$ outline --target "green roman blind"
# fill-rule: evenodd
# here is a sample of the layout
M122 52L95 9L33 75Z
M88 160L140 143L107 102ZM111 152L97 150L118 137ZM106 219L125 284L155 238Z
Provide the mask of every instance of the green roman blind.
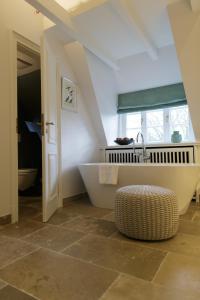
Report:
M121 94L118 95L118 112L119 114L132 112L143 111L158 109L169 107L178 106L187 104L187 101L183 84L181 83L174 84L155 88Z

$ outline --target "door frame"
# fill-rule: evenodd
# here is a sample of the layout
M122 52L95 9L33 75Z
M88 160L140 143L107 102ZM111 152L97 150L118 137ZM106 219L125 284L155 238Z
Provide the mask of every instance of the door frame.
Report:
M14 223L18 222L18 208L19 204L18 197L19 199L18 192L18 147L17 124L17 119L18 115L17 106L17 69L17 45L20 44L34 52L40 55L40 46L14 31L12 29L9 34L10 40L10 75L11 73L10 80L11 91L10 100L10 145L11 143L10 159L11 165L10 163L11 188L10 192L11 206L11 222ZM58 154L59 158L58 173L58 183L59 207L62 207L63 205L61 174L61 137L61 108L57 100L58 122ZM58 76L60 76L59 68L57 68L57 86L59 86ZM58 97L60 92L58 87L57 92ZM41 70L42 68L42 62L41 64ZM43 88L41 84L41 89Z

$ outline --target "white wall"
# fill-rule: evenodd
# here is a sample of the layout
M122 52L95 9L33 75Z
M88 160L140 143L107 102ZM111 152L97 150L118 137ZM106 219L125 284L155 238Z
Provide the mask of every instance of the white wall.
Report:
M118 63L120 70L116 74L117 81L118 83L119 93L131 92L132 91L141 90L153 87L161 86L170 84L182 81L179 64L174 46L170 46L159 49L159 54L157 60L153 60L145 53L136 55L119 60Z
M78 42L74 42L65 46L65 48L75 75L79 86L82 92L84 99L84 104L87 109L89 113L93 128L94 128L96 136L98 139L99 146L107 145L106 137L100 112L98 106L94 88L92 82L84 47Z
M90 113L90 117L93 122L93 125L96 130L100 146L112 144L114 140L117 136L117 121L118 123L117 114L117 86L114 72L106 65L94 55L78 43L77 42L69 44L65 47L76 74L76 76L83 91L85 104L86 104Z
M71 80L77 84L78 90L77 96L78 106L77 113L65 110L62 110L62 118L61 122L62 132L61 138L62 148L62 188L63 198L72 196L81 193L85 191L81 177L78 170L78 165L81 163L97 161L98 159L98 151L97 147L98 143L98 138L91 122L82 94L82 92L70 64L70 61L66 53L64 46L60 41L56 39L54 33L53 35L50 29L47 34L47 39L55 56L56 56L59 67L61 71L61 75ZM57 100L61 103L61 99Z
M117 136L118 134L118 129L117 106L117 85L114 72L111 68L106 65L98 58L93 54L87 50L85 50L89 69L90 70L90 74L98 105L101 116L104 129L108 145L111 145Z
M10 88L11 72L10 59L9 34L10 30L13 30L36 43L39 43L42 30L42 16L34 14L34 9L23 0L1 0L0 17L0 92L1 90L0 98L0 134L1 138L0 155L0 189L1 193L0 210L0 217L9 214L11 210L10 196L11 188L11 174L10 169L11 165L10 156L11 145L10 134L10 126L11 92Z
M181 2L175 3L168 7L168 11L173 32L177 51L180 64L189 107L194 131L195 136L197 141L200 141L200 86L200 14L193 13L190 5L190 1L186 0L182 0Z

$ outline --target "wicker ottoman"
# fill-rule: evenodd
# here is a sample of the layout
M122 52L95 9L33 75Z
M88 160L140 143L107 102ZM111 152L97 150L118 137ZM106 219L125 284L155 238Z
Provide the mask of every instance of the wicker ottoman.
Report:
M178 207L175 193L168 189L157 186L143 185L131 185L118 189L116 193L115 206L115 219L116 225L120 232L131 238L143 240L160 240L167 239L175 235L178 229L179 221Z

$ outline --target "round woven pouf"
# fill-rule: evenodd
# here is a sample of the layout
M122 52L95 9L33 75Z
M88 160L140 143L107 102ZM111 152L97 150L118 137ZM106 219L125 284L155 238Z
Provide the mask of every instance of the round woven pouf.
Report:
M131 185L118 189L116 193L115 206L115 219L116 225L120 232L131 238L143 240L160 240L167 239L174 236L177 233L179 222L178 206L175 193L168 189L157 186L143 185Z

